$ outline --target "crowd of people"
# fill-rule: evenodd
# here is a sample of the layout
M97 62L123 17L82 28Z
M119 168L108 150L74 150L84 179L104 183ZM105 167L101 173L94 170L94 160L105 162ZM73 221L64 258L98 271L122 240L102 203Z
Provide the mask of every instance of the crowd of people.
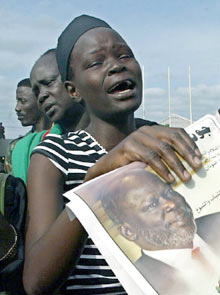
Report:
M130 47L117 31L103 20L87 15L82 15L75 18L64 30L58 38L57 48L49 49L38 58L30 71L30 77L22 80L17 84L16 97L17 102L15 110L22 126L32 126L31 131L11 143L5 162L5 172L22 179L27 189L27 209L24 264L21 276L21 293L11 290L11 294L80 294L126 294L125 290L77 218L70 220L65 208L66 200L63 193L95 177L132 162L139 161L151 166L168 184L174 181L173 172L185 183L192 177L182 163L179 156L185 159L194 170L201 168L201 154L195 143L183 129L162 127L155 122L134 118L134 113L142 102L142 77L140 67ZM8 263L16 259L16 245L19 234L0 212L0 271Z

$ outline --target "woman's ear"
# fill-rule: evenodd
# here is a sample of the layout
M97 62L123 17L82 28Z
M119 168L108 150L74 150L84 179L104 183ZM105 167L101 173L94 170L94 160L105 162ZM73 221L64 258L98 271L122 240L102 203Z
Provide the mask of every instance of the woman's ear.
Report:
M70 95L70 97L74 99L74 101L79 103L83 100L78 90L71 81L65 81L64 84L68 94Z

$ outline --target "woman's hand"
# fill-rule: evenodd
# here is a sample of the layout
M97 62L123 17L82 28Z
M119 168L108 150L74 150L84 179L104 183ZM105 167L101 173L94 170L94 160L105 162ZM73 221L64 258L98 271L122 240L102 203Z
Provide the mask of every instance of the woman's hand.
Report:
M97 163L88 170L85 180L86 181L108 172L122 166L129 164L130 162L139 161L147 164L160 175L163 179L169 183L174 182L174 177L171 172L172 170L183 182L191 180L191 176L190 174L183 165L179 157L182 157L195 171L201 167L201 154L197 146L183 128L171 128L157 125L155 126L144 126L132 133L106 155L101 158Z

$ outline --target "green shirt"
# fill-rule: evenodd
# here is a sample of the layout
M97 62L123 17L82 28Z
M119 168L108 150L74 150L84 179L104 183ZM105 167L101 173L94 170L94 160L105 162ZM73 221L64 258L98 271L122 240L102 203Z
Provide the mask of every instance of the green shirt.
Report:
M20 177L26 184L27 180L27 173L30 161L30 157L33 149L42 141L43 137L47 131L48 130L44 130L40 132L34 132L29 134L18 141L15 146L12 152L12 174L16 177ZM62 130L60 126L56 123L52 128L49 133L56 134L62 134Z

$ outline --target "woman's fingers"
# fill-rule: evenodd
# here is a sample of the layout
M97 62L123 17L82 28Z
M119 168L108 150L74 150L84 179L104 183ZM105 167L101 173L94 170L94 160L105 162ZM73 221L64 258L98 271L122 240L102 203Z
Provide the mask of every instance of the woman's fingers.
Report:
M148 127L145 126L132 133L106 155L101 158L95 165L88 170L85 180L86 181L120 167L136 161L142 162L150 166L166 181L170 183L174 182L174 177L171 172L172 171L183 181L189 181L191 177L190 173L184 166L180 157L182 157L192 168L196 170L201 167L201 154L197 146L183 129L179 128L169 128L160 126Z

